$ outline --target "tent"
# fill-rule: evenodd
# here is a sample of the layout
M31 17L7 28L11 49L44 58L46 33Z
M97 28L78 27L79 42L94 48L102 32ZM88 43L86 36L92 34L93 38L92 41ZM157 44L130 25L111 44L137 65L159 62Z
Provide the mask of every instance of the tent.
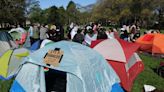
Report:
M144 67L143 63L140 61L142 61L139 57L135 52L138 48L139 46L138 44L130 43L120 39L108 39L104 40L101 40L93 41L90 47L97 51L101 54L103 55L103 56L113 68L118 75L121 81L121 84L123 88L127 91L131 91L132 86L133 82L138 74L142 71L143 71Z
M31 46L31 42L29 33L28 33L25 41L23 45L23 48L30 48Z
M111 92L112 88L113 85L120 82L118 77L114 71L111 66L108 65L106 61L100 54L88 47L77 43L65 41L61 41L59 42L53 43L46 46L36 51L30 55L25 59L24 58L24 63L21 67L20 71L17 76L10 90L10 92ZM60 83L62 82L67 83L64 86L65 91L51 90L47 91L47 86L51 83L47 83L46 80L51 79L55 79L55 77L52 77L53 75L47 78L46 76L46 72L44 72L44 66L53 72L50 73L55 72L59 75L61 75L65 76L66 80L64 81L60 81ZM48 65L44 63L44 58L46 54L49 50L53 50L56 48L60 48L60 50L64 51L63 57L60 62L58 66L54 67L53 65ZM117 92L123 92L120 86L113 86L118 88L115 89L121 89L118 91L114 91ZM54 88L62 88L63 85L57 86L59 85L55 85ZM49 81L52 82L54 81Z
M17 48L18 47L13 40L10 34L6 32L0 32L0 56L4 54L3 53L10 49L15 48Z
M10 33L13 38L16 42L18 44L24 44L26 40L27 34L27 33L24 29L20 28L15 28L17 29L13 29L8 32L9 33Z
M22 59L29 54L28 50L24 48L18 48L20 49L10 50L6 51L0 58L0 79L3 80L7 80L11 78L15 75L18 68L21 63Z
M33 43L31 47L30 48L31 51L34 51L40 49L38 48L43 48L44 46L49 44L52 43L53 43L53 41L46 39L42 40L39 40Z
M146 34L142 36L136 40L136 44L137 43L141 44L140 49L140 50L153 53L156 54L164 54L164 34Z

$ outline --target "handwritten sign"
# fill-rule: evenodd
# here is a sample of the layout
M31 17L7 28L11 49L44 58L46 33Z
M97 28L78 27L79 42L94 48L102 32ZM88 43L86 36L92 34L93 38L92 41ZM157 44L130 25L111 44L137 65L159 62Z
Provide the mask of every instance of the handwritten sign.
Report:
M49 50L44 58L44 62L47 64L53 65L55 67L59 66L59 64L64 53L63 51L59 50Z

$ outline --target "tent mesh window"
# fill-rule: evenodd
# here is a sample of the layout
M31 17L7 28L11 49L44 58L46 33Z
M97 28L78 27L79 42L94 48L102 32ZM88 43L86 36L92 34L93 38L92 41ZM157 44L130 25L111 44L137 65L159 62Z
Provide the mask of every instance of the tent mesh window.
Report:
M128 72L129 69L137 62L137 58L135 54L133 54L126 65L126 71Z
M66 86L67 82L66 78L67 78L66 72L59 71L51 69L49 69L46 73L45 71L45 75L46 87L46 92L66 92Z

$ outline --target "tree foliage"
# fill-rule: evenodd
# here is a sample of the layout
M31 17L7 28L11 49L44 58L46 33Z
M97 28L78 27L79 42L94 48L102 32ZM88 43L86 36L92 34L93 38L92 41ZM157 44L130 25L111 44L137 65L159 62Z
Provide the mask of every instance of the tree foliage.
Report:
M24 14L25 6L25 1L23 0L0 0L0 21L1 19L0 23L7 23L5 22L9 23L13 23L11 24L16 23L23 22L24 20L24 16L25 12Z
M95 21L101 19L111 20L121 24L123 24L138 23L142 25L142 23L147 23L143 26L147 26L149 22L150 23L156 21L162 20L163 18L162 16L158 18L154 16L155 14L160 15L160 14L163 15L164 11L164 1L162 0L98 0L98 2L96 6L94 8L92 13L92 17L93 21ZM154 13L155 11L159 13Z
M126 24L130 24L135 23L139 24L144 27L149 27L147 26L157 21L161 24L164 23L164 0L97 0L97 2L94 6L91 12L87 11L83 12L80 12L76 5L73 1L70 1L66 9L63 7L59 7L53 6L44 10L40 8L40 6L38 0L0 0L0 23L10 23L14 24L21 23L28 19L33 23L43 23L61 25L70 24L68 23L74 22L82 24L90 22L99 21L103 23L109 21L114 22L121 25Z

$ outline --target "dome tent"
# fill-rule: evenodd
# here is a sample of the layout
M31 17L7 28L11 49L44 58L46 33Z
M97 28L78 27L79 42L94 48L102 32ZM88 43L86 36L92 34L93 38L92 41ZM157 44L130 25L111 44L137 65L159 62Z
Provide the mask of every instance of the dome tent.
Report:
M3 80L8 80L14 76L16 75L18 67L21 65L22 61L23 58L27 56L28 56L29 52L27 49L23 48L18 48L20 49L9 50L4 53L0 58L0 79Z
M15 28L17 29L13 29L8 32L9 33L10 33L13 38L17 43L18 44L24 44L26 40L27 34L27 33L24 29L20 28Z
M45 40L39 40L33 43L31 47L30 48L31 51L35 51L39 49L40 48L42 48L47 45L52 43L54 42L48 39L43 39Z
M134 81L138 74L142 72L144 68L142 61L137 54L136 51L139 47L139 45L138 44L130 43L120 39L107 39L105 40L101 40L93 41L91 45L91 49L92 48L100 53L108 62L113 68L118 75L121 81L121 83L120 83L125 90L127 91L131 91L132 86Z
M29 56L25 59L24 58L24 63L21 67L20 71L15 80L10 90L10 92L46 92L46 89L45 74L43 70L44 67L55 70L66 72L67 78L66 88L66 92L110 92L112 89L112 85L116 84L114 83L119 83L119 79L118 77L112 68L107 63L103 57L95 51L91 49L90 48L77 43L64 41L60 41L62 42L58 42L47 45L44 47L36 51ZM60 50L64 51L63 57L58 67L57 67L51 66L53 65L47 66L43 61L43 59L46 54L49 50L53 50L56 48L60 48Z
M0 56L4 54L2 53L5 53L7 50L17 48L18 47L13 40L10 34L6 32L0 32Z
M142 46L140 46L140 50L153 53L154 54L164 54L164 42L163 44L164 40L164 34L154 33L156 34L146 34L142 36L136 40L136 43L138 43Z

